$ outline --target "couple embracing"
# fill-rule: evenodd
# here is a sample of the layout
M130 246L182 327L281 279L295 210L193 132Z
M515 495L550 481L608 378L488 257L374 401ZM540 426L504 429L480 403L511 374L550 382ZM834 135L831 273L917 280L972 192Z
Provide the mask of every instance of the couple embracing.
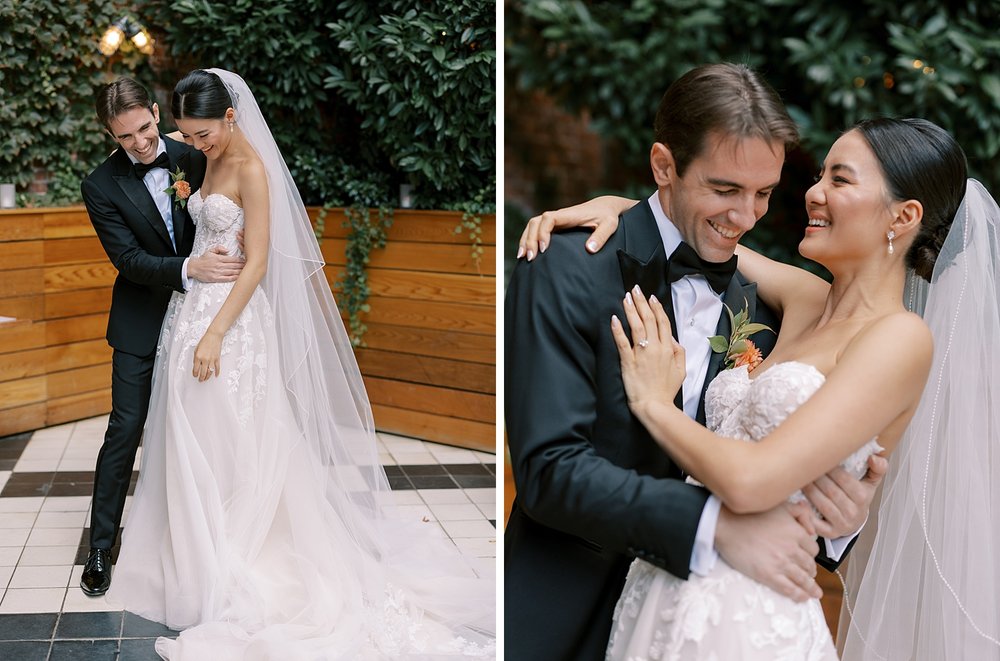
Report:
M996 352L974 338L999 339L997 206L978 182L967 180L965 155L949 134L926 120L873 119L861 122L834 142L805 201L809 220L799 250L834 275L831 283L738 246L764 214L797 130L774 90L744 65L699 66L670 85L657 113L650 164L658 190L643 202L608 197L538 218L529 225L506 297L507 428L517 495L505 533L505 646L510 659L789 659L830 660L839 658L819 605L815 563L834 569L850 555L850 599L858 616L842 625L844 659L1000 659L996 606L981 594L997 584L992 558L999 538L988 513L1000 490L995 415ZM994 361L981 367L962 362L972 341ZM552 225L597 227L550 235Z

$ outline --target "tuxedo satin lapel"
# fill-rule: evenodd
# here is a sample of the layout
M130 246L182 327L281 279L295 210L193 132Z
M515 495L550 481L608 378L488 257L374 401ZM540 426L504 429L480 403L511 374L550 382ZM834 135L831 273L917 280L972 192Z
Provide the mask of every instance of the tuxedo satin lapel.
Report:
M755 316L757 300L756 293L757 283L744 283L739 275L735 275L730 282L722 298L724 304L730 308L735 316L746 307L749 313L748 318L752 320ZM705 424L704 398L708 385L722 369L724 362L725 354L713 352L711 354L702 391L696 418L700 423ZM728 339L732 332L728 312L723 307L715 333Z
M624 236L624 248L617 251L623 282L623 294L638 284L646 296L654 293L665 306L669 301L669 287L665 278L666 258L661 236L648 201L643 201L622 215L619 230Z
M643 201L622 215L619 231L624 233L625 247L617 251L624 287L622 295L638 284L645 295L654 294L664 307L671 324L672 335L676 339L677 333L670 286L666 279L667 258L660 233L648 201ZM683 408L683 391L679 390L674 402L679 408Z
M165 140L168 154L173 165L171 171L172 172L179 168L183 172L187 173L190 165L190 160L189 153L177 143L169 140ZM183 244L186 210L181 207L176 197L172 195L172 220L176 245L179 250Z
M124 150L119 149L117 153L119 157L116 162L116 170L112 177L125 195L136 207L155 231L172 250L173 246L166 226L157 207L143 181L135 177L131 169L131 163L125 154Z

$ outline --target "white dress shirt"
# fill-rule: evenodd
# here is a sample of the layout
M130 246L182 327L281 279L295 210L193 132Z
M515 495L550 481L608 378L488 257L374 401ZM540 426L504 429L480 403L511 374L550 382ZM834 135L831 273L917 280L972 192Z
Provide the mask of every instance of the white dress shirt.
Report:
M151 168L143 178L143 182L150 194L160 214L176 252L177 246L172 219L172 197L164 191L172 185L169 172L163 168ZM189 258L185 258L182 267L182 286L186 292L190 287L190 281L187 272ZM160 137L156 156L166 152L165 142ZM138 163L138 159L126 150L126 155L133 164Z
M685 348L686 374L682 385L683 411L691 418L695 420L712 352L708 338L714 335L723 309L722 297L713 290L703 275L687 275L671 284L671 294L678 341ZM714 540L721 504L716 496L710 495L704 507L698 526L689 568L694 574L707 575L715 565L718 555L714 547ZM648 198L668 258L682 241L679 230L665 215L657 191ZM854 536L825 541L827 556L833 560L838 560Z

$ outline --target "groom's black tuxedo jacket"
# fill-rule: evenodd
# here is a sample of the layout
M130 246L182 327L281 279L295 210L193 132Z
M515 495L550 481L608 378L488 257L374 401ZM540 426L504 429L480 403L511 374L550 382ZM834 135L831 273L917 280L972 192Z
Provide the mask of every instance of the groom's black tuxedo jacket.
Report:
M603 659L615 605L632 558L639 557L686 579L696 532L708 491L682 482L682 473L629 411L621 377L619 357L609 325L613 313L626 324L621 298L635 284L667 304L671 290L665 279L667 256L648 201L626 212L618 230L599 254L591 255L583 248L590 231L571 231L554 236L545 254L531 262L520 261L512 276L505 300L506 425L517 494L505 533L505 648L507 658L523 661L582 661ZM777 330L779 320L756 299L756 287L737 274L724 294L723 300L736 313L748 302L752 318ZM722 367L722 354L713 354L704 383L708 384ZM729 318L723 310L717 333L729 336ZM769 351L775 335L761 332L762 350ZM698 418L705 420L702 403Z
M172 220L177 249L172 244L165 224L145 184L132 172L132 165L124 149L119 148L84 180L81 187L84 201L94 228L108 256L118 272L114 285L107 335L108 342L114 349L138 356L148 356L154 351L167 305L173 291L183 291L181 270L184 259L190 254L194 236L194 226L187 210L174 201ZM161 135L165 142L171 173L179 167L194 192L200 187L205 175L206 161L202 153L184 144Z

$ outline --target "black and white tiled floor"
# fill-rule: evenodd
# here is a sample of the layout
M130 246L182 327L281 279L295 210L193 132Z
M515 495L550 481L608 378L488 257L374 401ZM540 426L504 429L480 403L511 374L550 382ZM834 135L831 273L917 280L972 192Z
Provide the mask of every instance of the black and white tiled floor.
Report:
M152 661L159 658L152 649L156 636L176 634L163 626L124 612L104 599L86 597L78 587L87 552L93 469L107 423L107 415L0 439L0 661ZM468 555L475 558L475 570L482 580L495 581L496 533L496 455L379 433L380 453L400 514L435 523ZM125 525L131 498L127 499Z

